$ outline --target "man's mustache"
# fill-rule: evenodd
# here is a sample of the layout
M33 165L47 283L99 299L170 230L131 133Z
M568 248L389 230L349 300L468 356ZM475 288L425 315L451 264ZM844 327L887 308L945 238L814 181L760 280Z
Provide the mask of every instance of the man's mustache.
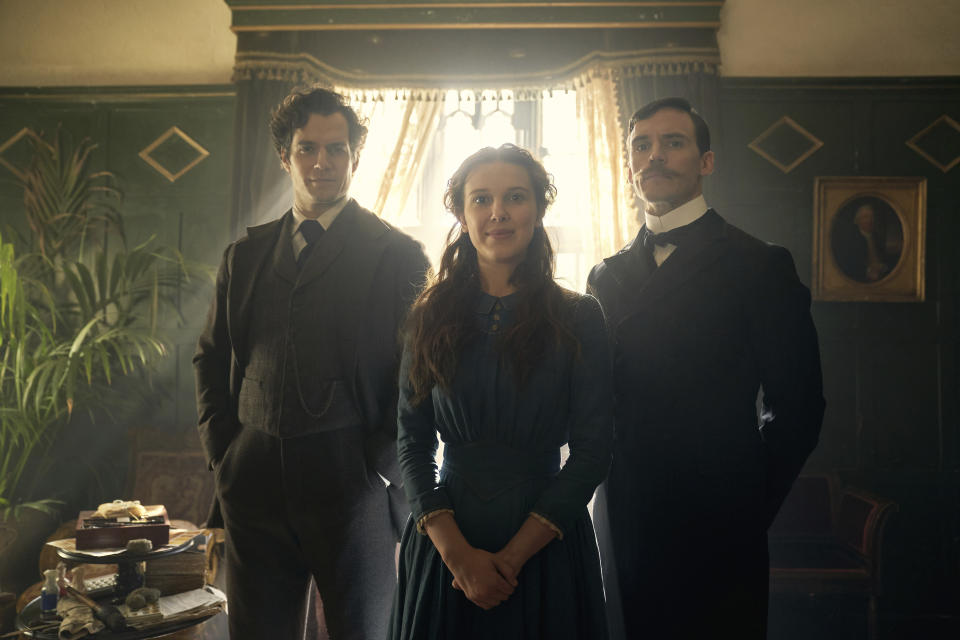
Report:
M665 169L648 169L641 172L641 177L645 179L651 176L656 175L668 177L674 177L677 175L675 172Z

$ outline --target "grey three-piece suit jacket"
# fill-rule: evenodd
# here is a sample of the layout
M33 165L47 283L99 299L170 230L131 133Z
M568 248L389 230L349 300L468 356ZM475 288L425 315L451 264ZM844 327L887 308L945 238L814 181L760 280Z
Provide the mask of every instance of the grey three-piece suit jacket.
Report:
M289 211L279 219L247 229L249 234L227 247L219 271L214 301L195 356L200 437L210 466L215 466L243 424L281 438L342 429L362 430L364 452L356 464L365 465L399 487L401 481L396 460L396 408L400 326L411 303L422 286L429 266L420 245L351 200L314 248L299 273L290 246L293 218ZM220 524L214 507L210 526Z

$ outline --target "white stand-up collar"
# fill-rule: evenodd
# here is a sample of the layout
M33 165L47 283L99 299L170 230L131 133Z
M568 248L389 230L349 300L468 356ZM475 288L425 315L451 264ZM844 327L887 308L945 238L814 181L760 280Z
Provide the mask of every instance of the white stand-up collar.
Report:
M663 233L689 224L700 218L709 208L702 194L661 216L654 216L645 212L645 223L649 231L653 233Z

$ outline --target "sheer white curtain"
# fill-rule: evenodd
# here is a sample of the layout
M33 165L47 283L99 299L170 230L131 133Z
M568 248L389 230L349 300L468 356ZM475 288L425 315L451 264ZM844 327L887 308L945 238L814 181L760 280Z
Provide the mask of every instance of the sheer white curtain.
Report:
M557 276L565 286L582 291L591 266L619 251L638 231L636 203L626 175L623 133L617 101L617 87L608 69L597 69L580 77L572 87L544 92L538 99L539 121L531 131L519 132L513 123L514 99L510 90L483 92L405 89L366 91L343 89L360 114L369 119L369 134L351 190L360 201L390 223L405 229L426 244L435 260L452 220L442 209L441 196L447 178L465 157L484 145L497 145L509 141L539 139L538 148L530 149L554 176L560 193L545 222L557 253Z
M580 145L581 151L588 160L587 182L584 186L589 198L590 227L592 231L592 261L596 262L617 252L639 232L638 208L627 176L624 133L619 116L616 85L608 71L598 71L586 74L576 90Z
M407 204L411 193L420 180L426 154L438 130L443 103L437 92L420 92L408 90L382 90L352 96L352 104L362 116L369 119L369 132L352 189L373 211L389 222L398 226L408 226L416 221L410 219ZM349 89L340 89L347 94Z

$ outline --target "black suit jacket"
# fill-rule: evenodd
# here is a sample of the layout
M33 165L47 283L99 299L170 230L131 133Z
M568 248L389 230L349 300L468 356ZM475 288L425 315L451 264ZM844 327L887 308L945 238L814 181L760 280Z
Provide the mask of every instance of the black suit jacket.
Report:
M299 275L302 284L323 276L337 260L351 259L362 266L327 290L331 299L323 301L332 314L351 313L347 321L356 323L359 338L352 349L334 351L339 371L350 372L345 391L361 416L367 465L398 486L401 481L396 459L396 380L400 351L398 341L399 329L409 307L424 282L429 264L419 243L395 229L351 200L339 215L328 235L339 225L345 230L336 244L310 256ZM227 247L219 269L214 299L194 357L200 436L211 469L218 462L241 427L237 406L248 360L247 338L252 304L264 269L272 269L281 277L295 281L299 274L291 251L281 250L291 211L277 220L247 229L247 235ZM300 354L320 358L330 354ZM218 523L214 508L212 526ZM314 390L306 388L300 391L309 395Z
M614 344L617 442L612 470L603 492L609 517L597 518L598 535L611 546L624 548L617 561L636 553L664 553L663 549L636 550L640 538L667 544L678 532L708 531L717 544L741 536L761 538L818 439L824 407L817 335L809 312L810 292L799 280L789 251L758 240L727 223L712 209L696 222L694 235L678 247L658 269L638 240L592 269L587 288L602 302ZM757 398L761 388L764 396L758 429Z

